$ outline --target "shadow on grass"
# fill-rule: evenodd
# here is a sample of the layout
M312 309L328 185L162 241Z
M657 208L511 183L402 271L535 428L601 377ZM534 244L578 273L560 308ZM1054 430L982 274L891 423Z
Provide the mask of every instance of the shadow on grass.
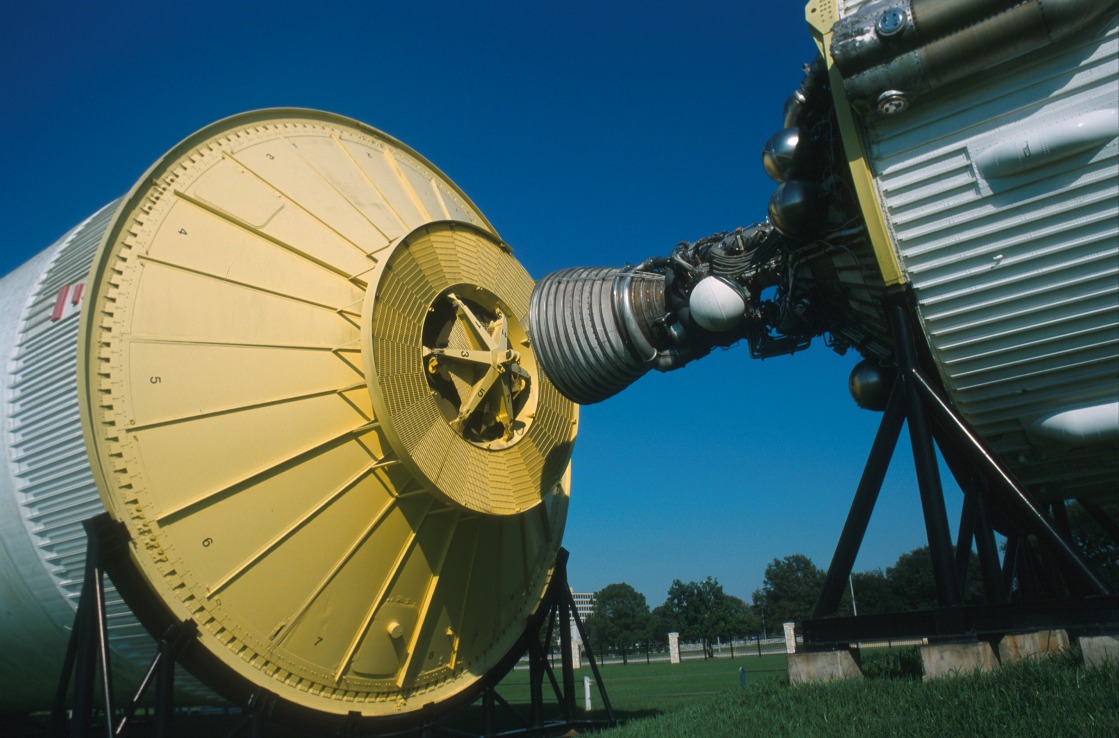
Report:
M500 733L532 727L532 715L528 704L511 704L512 711L504 707L495 707L492 723L488 726L485 711L479 703L468 707L440 723L441 728L473 735L485 735L488 727L495 733ZM547 704L543 710L542 725L556 727L556 734L563 734L566 730L557 726L583 727L601 729L609 726L605 710L594 710L588 713L577 707L570 722L566 721L559 706L554 704ZM614 710L613 714L617 725L641 719L661 716L667 711L656 709L638 709L634 710Z
M245 716L237 714L220 715L178 714L171 720L169 738L196 738L200 736L243 738L252 735L252 728ZM420 725L411 731L390 734L400 738L426 736L485 736L487 726L485 713L480 705L473 705L441 721L428 732ZM544 730L536 735L562 735L574 727L580 734L609 727L604 711L585 713L577 708L574 720L568 725L557 707L548 706L543 717ZM0 714L0 735L4 738L48 738L51 734L50 717L42 713L31 715ZM307 728L266 721L261 727L264 738L333 738L341 733L337 731L311 732ZM491 732L498 734L530 727L531 716L527 705L514 705L518 714L514 715L499 707L495 712ZM153 738L157 733L154 723L142 717L132 724L123 735L129 738ZM659 710L616 711L615 715L618 725L645 718L656 717L665 713ZM99 722L91 727L91 735L104 735L104 726ZM353 735L371 737L385 734L375 731Z

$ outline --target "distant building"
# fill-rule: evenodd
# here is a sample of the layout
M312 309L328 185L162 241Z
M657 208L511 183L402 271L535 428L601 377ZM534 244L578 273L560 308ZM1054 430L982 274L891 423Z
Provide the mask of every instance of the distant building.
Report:
M573 590L571 592L575 604L576 612L580 621L586 623L588 619L593 612L595 596L595 593L578 593ZM579 635L574 621L571 622L571 634L573 646L573 657L578 660L580 647L585 648L585 645Z
M581 621L585 623L593 612L595 596L595 593L578 593L573 591L571 592L575 605L576 611Z

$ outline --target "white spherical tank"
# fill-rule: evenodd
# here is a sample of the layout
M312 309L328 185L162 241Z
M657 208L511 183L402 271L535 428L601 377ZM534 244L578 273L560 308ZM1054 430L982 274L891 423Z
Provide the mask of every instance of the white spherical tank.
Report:
M709 276L701 280L696 286L689 297L689 306L696 322L706 330L719 333L730 330L737 326L741 321L746 308L746 301L740 289L728 280L713 276Z

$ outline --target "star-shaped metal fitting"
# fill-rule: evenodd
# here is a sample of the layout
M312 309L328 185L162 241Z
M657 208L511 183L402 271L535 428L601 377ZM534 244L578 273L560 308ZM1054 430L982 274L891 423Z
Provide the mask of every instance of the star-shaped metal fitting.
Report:
M500 308L493 308L494 320L483 321L476 310L452 292L445 296L454 307L455 318L447 336L446 347L423 347L425 368L428 372L452 383L457 391L457 399L444 396L457 404L457 415L449 420L451 427L471 441L490 448L509 444L523 424L516 416L524 403L517 401L530 385L531 376L521 365L521 354L511 347L508 330L508 318Z

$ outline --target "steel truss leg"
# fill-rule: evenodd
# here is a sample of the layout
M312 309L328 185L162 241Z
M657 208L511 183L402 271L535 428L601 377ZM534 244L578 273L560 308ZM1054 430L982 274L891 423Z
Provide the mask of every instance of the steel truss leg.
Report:
M554 692L566 721L574 720L576 699L573 661L571 651L571 623L575 627L586 649L586 653L610 725L614 725L616 721L606 689L583 625L577 611L567 578L567 563L570 553L560 547L547 598L551 604L544 643L539 640L539 633L530 633L529 642L530 672L530 687L532 703L533 727L542 726L543 706L542 685L544 674L549 677ZM560 629L562 689L555 676L547 656L548 645L552 640L552 627L557 621Z
M575 717L575 684L571 632L573 608L570 593L567 598L562 596L558 604L559 618L559 634L563 683L562 692L562 708L565 719L569 721Z
M1095 574L1067 539L1062 536L1037 502L1003 469L964 423L924 378L915 366L909 373L913 386L920 392L946 432L962 447L969 450L974 461L990 474L993 482L990 489L991 497L1021 522L1023 527L1036 536L1039 542L1051 549L1056 557L1067 567L1071 574L1095 594L1112 595L1111 588Z
M62 736L67 734L73 738L84 738L94 735L95 685L99 674L101 686L101 705L104 715L104 727L98 733L113 738L115 714L112 687L110 657L104 599L104 574L101 544L92 519L84 522L87 538L87 551L82 589L52 713L53 735ZM73 677L73 702L68 732L66 728L66 700L71 683Z
M151 734L156 738L165 738L171 734L170 722L173 711L174 658L179 650L194 637L196 626L190 621L172 627L157 641L158 651L136 693L124 708L118 723L114 700L105 604L104 580L109 557L105 536L111 522L106 513L84 521L87 540L85 574L73 628L53 706L51 736L85 738L99 734L112 738L123 733L152 684L156 686L154 723ZM99 699L104 718L103 727L95 727L95 683L99 680L101 688ZM72 679L73 690L71 714L68 722L66 705Z
M932 560L939 604L943 606L959 605L961 601L956 575L953 549L937 461L931 433L925 417L925 408L919 389L914 380L918 364L907 312L902 304L894 304L891 309L900 380L906 393L909 428L928 541Z
M963 602L968 580L972 547L975 537L975 531L978 500L976 494L965 493L955 548L955 557L954 564L959 600Z
M1006 602L1008 594L1007 584L1002 575L993 526L990 519L990 512L985 493L977 489L970 494L976 496L976 527L975 542L988 603L993 604L1002 604Z
M116 728L115 735L121 735L133 717L140 703L154 682L155 687L154 706L153 738L166 738L171 735L171 720L174 709L173 697L175 673L175 659L181 648L193 639L197 630L196 626L193 622L185 621L168 629L158 641L157 653L135 694L126 707L124 714Z
M838 609L846 584L865 534L891 459L894 453L904 419L904 403L900 382L895 382L872 446L850 510L826 576L825 582L814 611L814 618L828 617Z
M918 389L908 376L917 363L916 352L904 306L893 305L891 315L897 349L899 375L893 387L846 522L826 577L813 617L819 618L831 615L837 610L864 536L887 470L894 453L903 422L907 422L939 601L942 606L959 605L960 596L954 551L947 516L932 435L925 418L925 409Z
M540 643L538 634L534 634L529 641L530 696L531 700L531 727L538 729L543 727L543 698L542 685L544 674L544 664L546 657Z
M960 606L974 539L989 604L1006 603L1015 574L1028 587L1037 587L1046 562L1030 560L1032 547L1017 535L1011 535L1001 569L988 505L995 501L1020 523L1019 527L1036 535L1049 561L1059 562L1066 579L1095 594L1112 594L1106 584L1092 571L1044 511L998 463L921 374L908 312L901 302L888 306L897 349L898 377L893 388L812 617L821 618L835 614L865 534L903 424L907 421L940 606ZM934 445L935 440L966 495L955 547L951 538ZM1113 523L1101 511L1084 507L1114 535L1119 535Z
M544 684L546 677L560 707L566 727L578 728L589 724L596 728L616 725L616 719L599 670L568 584L567 573L568 552L560 547L548 590L544 596L541 611L531 620L525 633L526 650L529 658L530 712L527 720L497 692L495 680L487 681L482 694L482 708L485 736L497 736L496 706L500 706L518 720L523 728L500 732L501 736L537 735L559 729L558 725L545 723ZM572 625L586 647L586 653L607 717L606 721L579 722L576 717L575 675L572 653ZM548 655L557 626L559 630L561 672L558 680Z
M483 694L484 735L489 736L493 735L495 731L495 693L492 685L487 685Z
M557 571L559 571L562 561L562 584L559 593L567 607L580 638L586 649L586 653L607 717L609 725L613 726L617 722L599 669L584 626L578 614L572 593L568 584L566 564L569 555L566 549L561 548L557 560ZM574 705L574 677L572 672L571 678L572 688L571 698Z

